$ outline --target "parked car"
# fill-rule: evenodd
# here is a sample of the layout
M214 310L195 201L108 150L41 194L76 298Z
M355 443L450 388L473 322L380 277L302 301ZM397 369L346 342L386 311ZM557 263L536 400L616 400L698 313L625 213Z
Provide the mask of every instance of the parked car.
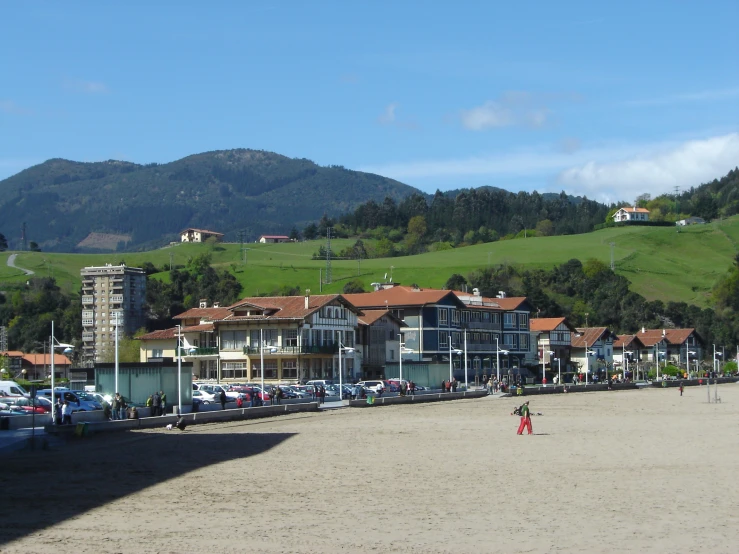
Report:
M17 397L13 398L3 399L8 400L7 404L10 408L17 407L29 414L33 412L40 414L51 412L52 405L50 400L44 397L38 397L33 399L22 397Z
M102 405L91 395L82 391L75 391L65 388L54 388L54 397L55 399L60 397L71 405L72 412L102 410ZM50 400L53 392L50 388L37 391L37 397L45 397Z
M204 390L193 390L192 395L193 401L196 401L206 405L217 402L214 395Z

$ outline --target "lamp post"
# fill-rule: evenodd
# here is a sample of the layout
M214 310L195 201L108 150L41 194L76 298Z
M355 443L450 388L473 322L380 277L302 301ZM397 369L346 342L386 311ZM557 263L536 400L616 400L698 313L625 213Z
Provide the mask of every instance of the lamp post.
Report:
M456 349L452 350L452 344L451 335L449 335L449 382L451 383L453 379L453 369L452 354L454 353L458 354L462 354L462 350Z
M594 354L595 352L596 351L588 350L587 341L585 341L585 346L586 368L585 373L586 377L585 384L588 385L589 362L589 358L590 354Z
M560 385L562 384L561 379L561 357L558 357L554 359L556 359L558 363L558 379L557 383Z
M500 350L499 345L499 340L496 336L496 378L498 383L500 383L500 353L506 355L510 352L507 350Z
M114 382L115 393L119 393L119 335L118 330L119 316L119 312L115 312L115 353L114 376L115 384Z
M544 351L542 348L542 386L546 386L545 365L545 354L547 353L551 356L555 354L555 352L553 351Z
M51 397L52 423L54 423L56 415L55 396L54 392L55 392L54 382L55 378L55 359L54 353L55 348L63 348L65 353L71 352L73 348L72 344L61 343L56 340L54 334L54 322L52 319L51 326L51 339L50 343L51 365Z
M398 334L399 338L399 380L401 385L403 379L402 366L402 357L403 353L411 353L415 351L405 347L405 343L402 340L402 334Z
M465 387L465 391L469 390L468 389L468 367L467 344L467 331L465 328L464 333L464 365Z
M177 325L177 367L178 377L177 381L178 391L178 416L182 414L182 401L181 378L181 325Z
M623 361L625 365L624 376L623 375L624 379L625 380L628 373L628 361L629 361L627 356L629 356L634 352L630 351L626 351L624 350L622 357L623 357Z
M348 353L354 352L354 348L350 347L344 347L340 340L339 342L339 377L339 400L342 405L343 403L343 393L342 370L342 351Z
M691 355L696 355L696 351L687 351L686 360L686 366L688 374L688 378L690 378L690 374L689 357ZM696 375L698 371L698 361L696 357Z
M263 337L263 330L264 329L260 328L260 365L261 385L262 403L264 400L265 391L264 386L264 351L265 347ZM272 354L278 350L274 347L270 347L269 350Z

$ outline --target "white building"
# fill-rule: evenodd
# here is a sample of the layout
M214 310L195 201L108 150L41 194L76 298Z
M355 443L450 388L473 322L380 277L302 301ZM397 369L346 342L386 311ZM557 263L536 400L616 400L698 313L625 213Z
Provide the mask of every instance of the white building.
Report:
M181 237L181 242L191 242L200 243L204 242L213 236L218 242L222 241L224 234L213 231L193 228L189 228L184 230L180 233Z
M146 274L142 269L128 267L124 265L115 266L107 264L101 267L86 267L81 270L82 286L82 330L83 358L85 362L99 362L107 350L113 350L115 342L116 318L117 320L119 336L123 334L131 335L138 329L146 324L145 304L146 294Z
M644 208L632 207L625 207L619 209L613 216L614 222L635 221L649 221L649 217L650 211Z

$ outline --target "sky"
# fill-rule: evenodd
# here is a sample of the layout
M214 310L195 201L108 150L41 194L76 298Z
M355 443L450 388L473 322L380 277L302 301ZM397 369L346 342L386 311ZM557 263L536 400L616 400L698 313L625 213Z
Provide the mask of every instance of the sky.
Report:
M429 192L487 185L515 191L565 192L606 202L631 201L641 194L675 193L720 177L739 164L739 4L736 0L621 2L567 1L347 1L200 2L167 0L114 2L36 0L0 4L0 180L52 157L91 162L117 158L138 163L166 163L198 152L236 148L253 148L384 175Z

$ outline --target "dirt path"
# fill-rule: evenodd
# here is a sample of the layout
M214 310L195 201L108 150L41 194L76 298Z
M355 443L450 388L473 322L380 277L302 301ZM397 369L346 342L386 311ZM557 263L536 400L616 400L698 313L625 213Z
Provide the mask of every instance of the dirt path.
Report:
M22 271L26 275L30 276L35 274L34 271L19 267L19 266L15 265L15 260L18 254L10 254L7 260L7 266Z

